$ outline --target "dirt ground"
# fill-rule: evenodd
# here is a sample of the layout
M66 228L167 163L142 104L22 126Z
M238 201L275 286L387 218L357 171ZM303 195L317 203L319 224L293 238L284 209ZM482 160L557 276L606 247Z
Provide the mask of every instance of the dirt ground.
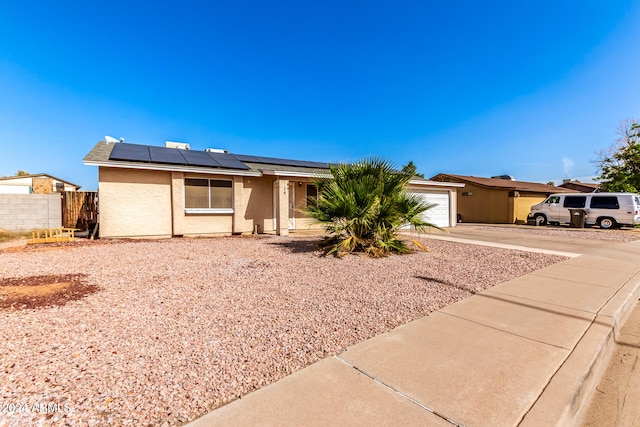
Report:
M639 301L622 329L608 367L598 385L582 426L587 427L625 427L640 426L640 303Z
M0 279L0 309L11 308L20 310L63 305L67 302L77 300L97 290L97 286L85 284L86 274L65 274L63 275L39 275L20 278Z

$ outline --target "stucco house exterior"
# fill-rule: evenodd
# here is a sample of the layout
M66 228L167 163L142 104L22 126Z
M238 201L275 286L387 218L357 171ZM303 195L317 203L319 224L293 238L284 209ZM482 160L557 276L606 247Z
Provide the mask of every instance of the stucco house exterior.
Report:
M462 222L493 223L526 223L531 206L545 200L548 195L555 193L572 193L577 191L571 189L563 188L545 184L512 180L508 177L500 178L488 178L440 173L430 179L439 182L465 183L464 190L457 193L458 220Z
M18 176L4 177L0 178L0 194L47 194L66 191L78 191L80 186L53 176L46 174L31 174Z
M101 141L84 157L84 165L98 166L99 222L101 238L224 235L255 232L287 235L290 231L320 228L299 210L307 204L307 197L316 196L314 177L329 176L328 163L282 159L234 154L215 149L200 151L184 149L173 143L165 147ZM441 226L454 226L456 222L456 194L462 184L435 182L417 178L411 181L408 190L439 206L431 210L429 220Z

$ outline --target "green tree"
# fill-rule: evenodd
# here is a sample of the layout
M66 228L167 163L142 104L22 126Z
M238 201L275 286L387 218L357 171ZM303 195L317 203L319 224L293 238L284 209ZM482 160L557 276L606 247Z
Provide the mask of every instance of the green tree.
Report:
M405 168L413 168L416 172L415 171L414 175L422 178L425 178L424 174L420 173L417 172L417 168L413 162L414 161L409 161L407 165L403 166L403 170Z
M354 164L339 164L330 166L332 177L317 179L318 197L310 199L305 212L323 226L329 235L320 243L326 253L341 256L351 252L364 252L371 257L379 257L394 253L406 253L411 251L406 243L398 238L398 233L401 227L408 224L420 232L429 227L439 228L423 220L421 214L434 206L419 199L406 192L406 184L415 176L415 165L406 165L399 171L388 161L378 158L366 158ZM418 248L425 249L418 241L413 242Z
M618 130L620 137L608 150L604 150L599 153L598 167L600 171L598 178L601 181L600 186L601 191L614 192L631 192L636 193L640 191L640 124L635 118L621 123Z
M16 176L26 176L30 175L30 173L22 170L18 170L15 175Z

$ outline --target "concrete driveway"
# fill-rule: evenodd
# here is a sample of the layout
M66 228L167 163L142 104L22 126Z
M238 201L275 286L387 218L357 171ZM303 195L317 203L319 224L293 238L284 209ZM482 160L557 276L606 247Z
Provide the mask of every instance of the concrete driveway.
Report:
M592 228L580 229L573 229L561 226L553 226L539 227L522 225L502 224L498 225L470 224L462 223L455 227L442 230L432 229L425 233L425 237L476 244L483 244L510 249L532 250L536 252L550 253L568 256L575 256L575 254L585 254L626 241L635 240L640 240L640 230L629 229L621 230L601 230Z

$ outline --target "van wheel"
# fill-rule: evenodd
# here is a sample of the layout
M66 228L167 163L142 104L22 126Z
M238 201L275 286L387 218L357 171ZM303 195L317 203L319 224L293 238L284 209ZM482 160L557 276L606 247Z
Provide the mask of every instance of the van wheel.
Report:
M601 218L599 222L599 227L602 229L611 229L616 227L617 225L616 221L612 218Z
M547 224L547 219L545 215L541 214L536 214L534 217L535 225L538 226L542 226Z

